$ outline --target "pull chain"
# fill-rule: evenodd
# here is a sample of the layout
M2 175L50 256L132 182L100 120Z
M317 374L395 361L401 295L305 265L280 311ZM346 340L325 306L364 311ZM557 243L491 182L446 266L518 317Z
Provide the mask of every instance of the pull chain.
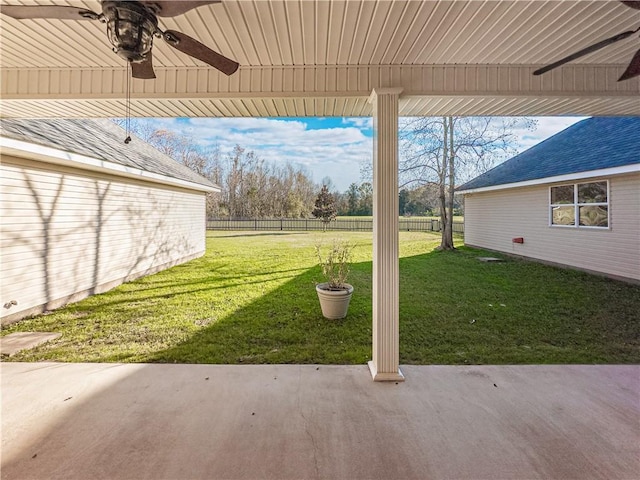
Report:
M129 144L131 142L130 131L130 121L131 109L130 105L131 99L131 71L130 62L127 61L126 84L126 93L125 108L126 120L125 124L127 137L124 141L125 144Z

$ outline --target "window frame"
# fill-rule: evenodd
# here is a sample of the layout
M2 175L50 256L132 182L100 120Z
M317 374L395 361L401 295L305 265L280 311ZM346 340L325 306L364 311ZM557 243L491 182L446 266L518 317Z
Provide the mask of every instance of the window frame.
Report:
M556 228L570 228L607 230L611 230L610 201L610 183L608 179L595 180L569 183L565 183L549 186L548 193L548 226ZM607 202L578 203L579 189L580 185L592 183L601 183L606 182ZM587 225L580 225L580 208L586 206L605 206L607 209L607 226ZM574 207L574 225L562 225L553 223L553 207ZM573 203L557 204L552 204L552 189L565 186L573 186Z

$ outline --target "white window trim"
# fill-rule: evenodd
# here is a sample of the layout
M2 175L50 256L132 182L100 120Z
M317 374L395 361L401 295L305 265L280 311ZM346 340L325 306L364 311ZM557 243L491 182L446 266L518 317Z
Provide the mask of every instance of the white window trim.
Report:
M548 227L561 228L607 230L611 230L610 203L610 183L608 179L597 179L599 180L586 181L571 183L567 183L550 186L548 190L549 194L548 201ZM589 203L578 203L578 186L582 184L604 182L606 182L607 196L607 202ZM582 206L607 206L607 227L595 226L580 225L579 208ZM574 206L574 225L561 225L553 223L553 207L561 207ZM552 188L561 187L563 186L572 186L574 197L572 204L552 204Z

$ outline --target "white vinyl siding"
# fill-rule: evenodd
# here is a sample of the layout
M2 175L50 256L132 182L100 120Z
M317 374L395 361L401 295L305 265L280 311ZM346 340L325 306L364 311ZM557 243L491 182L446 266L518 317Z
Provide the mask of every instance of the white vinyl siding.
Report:
M203 255L205 248L205 193L123 178L11 157L3 157L0 169L0 205L1 293L0 308L4 317L41 306L55 306L68 298L103 291L125 281ZM17 305L7 309L3 304L16 300Z
M510 253L618 277L640 280L640 173L623 175L585 180L590 181L609 180L609 228L558 228L549 225L549 187L560 183L469 194L465 195L465 244ZM518 237L525 239L523 244L512 243L512 239Z

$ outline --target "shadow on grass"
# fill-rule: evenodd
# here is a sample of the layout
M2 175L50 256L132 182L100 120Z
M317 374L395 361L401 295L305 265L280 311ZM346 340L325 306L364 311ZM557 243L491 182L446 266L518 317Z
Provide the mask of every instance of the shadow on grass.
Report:
M156 362L255 364L265 363L298 364L314 363L327 364L362 364L371 358L371 261L352 265L350 280L355 289L347 318L340 320L328 320L322 316L314 284L321 275L318 267L305 270L275 290L265 294L249 304L222 318L214 320L186 340L170 348L148 356L143 361Z
M637 363L640 343L636 315L638 287L586 274L503 257L504 261L499 263L482 263L476 259L487 252L463 247L455 252L433 252L400 259L400 361L405 364L431 364ZM306 270L277 289L214 323L205 326L186 341L149 357L144 361L210 363L285 363L362 364L371 358L372 314L371 261L353 265L351 277L355 290L348 316L339 322L323 319L313 284L320 274L317 268ZM609 298L607 302L593 301L597 298Z
M262 274L258 264L246 267L255 273L229 273L223 264L213 271L206 261L172 268L169 282L159 275L121 286L117 291L84 301L15 328L68 332L57 344L45 345L14 359L24 361L44 359L70 361L248 364L274 363L363 364L371 358L372 330L372 262L353 263L349 280L356 287L347 317L341 321L323 319L314 286L321 277L319 267L286 269ZM488 252L463 247L454 252L432 252L400 258L400 363L405 364L530 364L553 363L640 363L639 287L583 273L512 259L497 263L480 263L477 258Z
M158 282L151 284L137 283L130 294L125 298L114 300L107 300L102 297L103 301L100 301L100 306L103 307L115 306L119 304L124 304L136 301L146 301L156 299L164 299L200 293L205 293L209 291L221 290L233 287L253 285L258 285L265 282L258 277L268 276L270 281L277 280L290 277L292 272L301 272L306 269L291 269L274 271L263 274L259 274L235 275L227 277L216 275L211 275L212 268L209 268L207 272L208 276L204 276L199 280L195 281L181 282L177 286L174 281ZM168 288L172 288L171 293L160 293L153 295L149 293L152 291L161 291ZM248 278L255 279L250 281L246 280ZM217 285L211 285L214 281Z
M640 359L640 325L637 314L640 303L640 287L577 271L552 267L529 261L516 259L491 252L491 256L501 258L503 262L479 262L478 257L487 256L488 252L463 246L455 252L434 252L400 260L401 281L400 286L400 347L401 363L416 364L474 364L637 363Z

